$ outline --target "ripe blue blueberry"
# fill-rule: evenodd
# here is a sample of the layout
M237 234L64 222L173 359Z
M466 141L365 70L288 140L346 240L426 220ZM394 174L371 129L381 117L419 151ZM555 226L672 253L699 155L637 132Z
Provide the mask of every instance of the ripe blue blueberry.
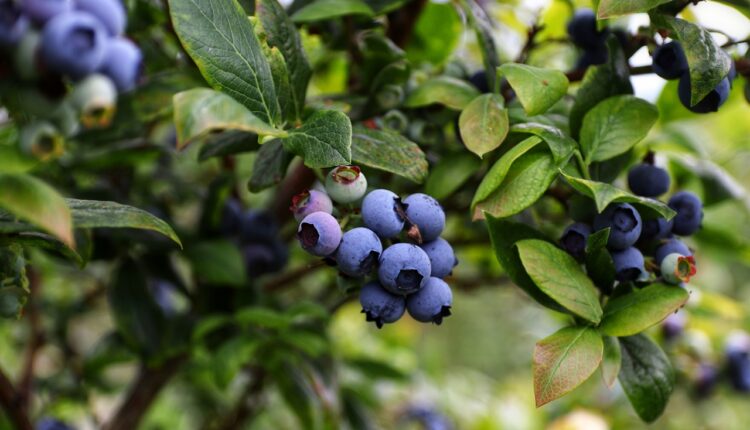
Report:
M100 72L108 76L114 83L120 93L127 92L135 88L141 73L143 57L140 48L128 39L120 38L110 39L102 64L99 69Z
M385 249L381 255L378 273L380 281L384 288L395 294L406 295L414 293L424 286L429 278L431 273L431 264L428 256L422 249L415 245L406 243L397 243Z
M391 238L396 236L403 230L404 224L403 207L399 197L394 193L390 191L382 189L377 189L367 194L362 203L361 210L363 221L366 227L370 229L383 238Z
M417 226L419 230L419 236L423 242L433 241L439 237L445 226L445 213L437 200L427 194L417 193L409 196L403 200L406 215L408 220L413 226Z
M669 341L673 340L682 335L684 331L687 324L687 319L685 316L685 312L677 312L672 314L671 314L663 321L662 326L662 333L665 339L665 340Z
M595 217L594 222L594 230L598 231L610 227L610 232L607 245L610 249L617 250L623 250L633 245L638 239L641 233L642 227L642 223L640 215L634 207L626 203L616 203L608 206L605 211Z
M591 233L591 227L586 224L578 222L567 227L560 238L560 243L563 249L577 259L581 259L585 256L585 252L588 238Z
M12 46L19 42L21 38L29 27L29 23L28 19L22 12L16 3L10 0L0 0L0 46Z
M359 300L362 307L362 313L365 313L367 321L373 321L379 329L386 323L392 323L401 318L405 311L406 306L404 296L393 294L384 289L377 281L373 281L364 285L360 292Z
M581 55L576 64L576 69L579 70L585 69L591 66L603 64L607 62L609 55L607 47L604 43L600 45L594 46L586 48Z
M237 235L241 232L242 226L243 209L240 203L237 199L232 198L227 199L222 209L220 224L218 227L222 234L229 236L233 236Z
M148 284L149 289L154 300L165 315L173 315L177 312L176 305L178 291L176 286L172 283L164 279L151 279Z
M656 264L660 265L666 256L670 254L675 253L685 256L692 256L693 254L688 247L684 243L677 239L674 238L667 241L658 247L655 252L654 257Z
M367 179L358 166L338 166L330 171L326 177L325 188L330 197L338 203L343 204L352 203L360 199L365 195L367 187Z
M333 205L331 200L326 193L312 189L303 192L293 197L290 209L293 213L296 220L300 221L309 214L316 212L323 212L331 214L333 210Z
M407 297L406 304L408 313L416 320L422 322L432 322L438 325L442 323L443 318L451 315L452 297L452 292L448 284L439 278L431 277L419 291Z
M593 10L586 8L581 8L576 11L573 17L569 22L567 26L567 31L572 42L576 45L582 48L595 48L603 44L606 37L607 31L598 31L596 16Z
M37 422L35 429L38 430L74 430L74 429L62 421L52 418L44 418Z
M691 88L690 75L686 73L680 78L678 88L678 95L681 102L686 108L695 113L705 113L716 112L725 103L728 98L730 90L730 82L728 78L724 78L713 90L695 105L691 107Z
M268 213L263 211L249 210L242 215L241 223L240 238L243 243L269 243L277 239L278 235L278 225L275 219Z
M359 227L345 232L336 254L336 261L340 270L345 274L350 276L357 277L365 276L371 272L377 263L383 250L381 240L375 233L368 229L363 227Z
M645 220L643 222L642 233L637 243L647 243L651 241L664 239L672 232L673 220L667 220L662 217Z
M670 185L670 178L668 173L665 169L646 163L642 163L632 167L628 173L628 183L629 187L633 193L639 196L650 197L657 197L668 192Z
M638 280L645 271L644 262L644 258L641 252L636 247L629 247L624 250L610 252L614 263L615 271L615 278L621 282L626 282Z
M322 257L328 256L334 253L340 244L342 237L342 231L336 219L332 216L324 212L315 212L304 218L298 227L297 236L302 247L308 252L314 255Z
M35 22L42 25L57 15L72 11L74 6L73 0L25 0L20 2L23 8L24 13Z
M242 245L241 251L245 265L248 274L254 277L277 272L285 266L288 260L288 249L284 243L277 239L272 241L263 243L251 243Z
M126 25L126 12L121 0L75 0L76 4L76 9L90 13L102 22L111 36L118 36L123 33Z
M669 80L679 78L688 72L688 64L687 59L680 43L676 41L672 41L661 45L654 51L652 66L654 73L663 78Z
M694 391L696 396L700 398L705 398L711 395L714 391L719 380L720 375L718 369L713 365L706 362L699 363L699 365L694 376Z
M685 256L679 253L671 253L664 257L660 265L661 274L665 282L676 285L689 282L691 277L695 275L696 270L693 256Z
M486 72L485 70L479 70L471 75L468 81L482 93L487 93L491 92Z
M438 238L433 241L424 243L420 246L428 256L431 264L431 276L442 279L450 275L453 269L458 263L451 245L444 238Z
M727 362L727 372L731 383L734 389L741 392L750 392L750 338L745 332L737 332L730 335L726 343L725 351Z
M693 234L700 228L703 217L702 204L701 200L694 194L688 191L682 191L675 194L668 200L668 205L678 213L674 218L674 222L672 230L673 233L682 236L688 236Z
M45 65L52 71L69 76L74 79L80 79L98 69L104 59L107 42L106 32L98 20L88 13L82 12L68 12L59 15L52 19L44 28L42 36L41 57Z

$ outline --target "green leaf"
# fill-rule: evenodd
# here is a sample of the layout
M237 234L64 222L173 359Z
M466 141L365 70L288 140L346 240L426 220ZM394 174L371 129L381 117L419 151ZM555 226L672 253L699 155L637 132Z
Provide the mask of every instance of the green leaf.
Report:
M73 225L70 210L64 198L58 194L56 190L40 180L32 176L23 174L0 174L0 207L23 220L36 226L58 238L70 248L74 248Z
M302 157L307 166L313 168L325 168L351 163L352 129L350 118L340 111L327 110L316 112L306 120L301 127L289 131L289 135L282 140L285 149L290 152Z
M288 121L295 122L298 118L297 113L298 107L295 100L291 84L290 77L286 62L282 54L278 48L263 44L263 50L271 69L278 102L282 118L280 122ZM260 26L255 27L260 29Z
M617 338L609 336L603 336L603 346L602 375L606 385L611 388L617 379L621 368L622 356L620 344Z
M0 317L5 318L20 318L25 304L30 293L23 248L19 243L11 243L0 247Z
M396 174L417 183L422 183L428 175L428 164L424 154L417 144L407 139L400 134L390 130L374 130L359 125L354 128L352 148L352 159L355 163Z
M569 120L571 137L578 137L583 119L587 112L602 101L610 97L621 94L633 94L633 88L630 82L629 66L618 40L614 35L610 35L607 41L609 52L609 62L598 66L589 67L576 94L576 99L570 112Z
M650 210L655 214L669 220L677 213L669 207L658 200L637 196L606 183L593 181L574 177L561 172L563 176L570 185L579 192L593 199L595 202L599 213L603 212L610 203L633 203L644 207Z
M515 92L526 113L530 116L539 115L545 112L562 98L567 92L569 82L565 74L560 71L540 68L523 64L507 63L498 68L498 73L504 75Z
M407 381L410 376L390 363L362 357L363 358L352 358L345 361L348 367L351 367L371 380L383 380L387 379L397 381Z
M471 101L462 111L459 118L459 128L461 136L467 148L480 157L500 146L508 133L509 123L507 111L504 107L504 99L498 94L483 94Z
M519 241L527 239L545 239L544 234L524 224L513 222L505 219L495 218L488 214L486 221L493 249L497 259L505 272L515 285L522 289L533 299L544 306L557 311L564 311L564 309L541 290L533 281L526 272L518 254L515 244Z
M529 137L511 148L494 164L484 177L477 190L474 196L471 206L474 219L482 219L481 211L476 211L476 206L480 203L486 200L497 191L505 179L511 167L516 160L543 141L536 137Z
M537 408L561 397L574 389L587 380L600 365L603 354L603 344L601 336L594 329L587 327L565 327L554 334L536 343L533 355L534 392Z
M604 310L604 315L599 329L605 334L618 337L635 335L660 322L687 302L689 295L683 288L662 284L653 284L647 287L616 298L608 302Z
M587 241L585 261L586 272L591 279L603 292L608 293L611 291L613 284L615 280L616 272L612 258L606 247L610 230L611 229L607 228L591 234Z
M485 212L497 217L507 217L518 213L534 204L545 192L553 181L558 175L558 170L551 155L546 149L530 151L518 157L510 166L501 184L486 198L476 204L474 211L474 219L479 219Z
M150 230L157 232L169 238L182 247L181 241L172 228L166 222L144 210L114 202L66 199L68 205L72 214L74 228L130 228Z
M256 134L239 130L227 130L219 133L211 133L207 138L204 145L201 148L198 156L199 161L204 161L213 157L220 157L254 151L259 148L258 136Z
M307 429L311 429L315 428L314 400L315 396L306 378L301 369L296 366L285 363L272 370L273 379L283 399L299 420L301 424L299 428Z
M276 0L257 0L256 5L256 14L260 21L267 36L270 45L279 49L285 58L290 80L296 115L298 119L304 107L307 88L312 72L304 50L298 31L281 4Z
M605 19L630 14L642 12L646 12L662 4L670 2L672 0L600 0L597 12L598 19Z
M418 66L425 62L435 65L440 65L447 61L452 55L459 42L461 36L464 32L464 25L455 6L450 3L443 3L427 2L419 15L406 47L407 58L413 65ZM442 31L434 31L439 27Z
M237 245L227 240L217 240L208 242L202 242L192 245L185 250L185 254L190 261L195 275L200 281L213 285L222 285L238 287L244 286L247 281L244 259Z
M530 134L537 136L544 140L549 147L553 155L556 164L561 164L570 157L577 146L577 142L567 135L560 129L549 125L530 122L513 125L510 130L511 133Z
M464 183L476 173L480 166L480 161L472 155L464 152L456 154L445 154L441 160L432 168L426 183L424 192L438 200L441 200L448 197L458 190Z
M279 183L284 177L288 166L291 160L291 156L284 150L282 141L279 139L275 139L262 145L256 156L251 176L248 184L248 188L251 192L256 193Z
M86 265L86 260L76 251L54 237L46 234L35 232L30 232L26 231L9 237L0 237L0 246L4 245L11 242L27 247L33 247L50 251L58 254L75 262L81 269Z
M583 153L586 163L608 160L626 152L645 137L658 118L658 111L655 106L644 100L628 95L621 95L608 98L598 104L585 115L581 130L580 140Z
M404 106L412 108L426 106L434 104L441 104L454 110L462 110L468 106L476 97L480 95L477 89L467 82L462 80L446 76L439 76L428 80L415 89L407 98Z
M249 110L228 95L206 88L197 88L176 94L174 98L174 119L178 142L178 149L183 148L192 142L216 131L235 130L270 136L286 136L286 132L272 127L256 116Z
M211 351L211 363L214 377L213 379L219 388L223 389L227 389L229 385L246 365L251 361L256 354L261 342L257 339L252 339L249 335L245 335L229 339L216 349Z
M649 423L654 421L663 413L673 389L675 374L669 359L658 346L644 335L640 334L635 336L620 338L622 353L622 367L618 378L627 396L640 418Z
M463 7L466 16L470 25L475 31L476 36L482 57L485 71L487 71L488 83L490 88L494 88L497 77L495 71L500 64L500 60L494 37L497 30L493 25L493 20L488 14L486 10L475 0L467 0L458 3Z
M695 105L713 90L727 75L730 69L732 61L728 54L715 42L710 32L701 26L671 16L654 13L650 15L655 24L666 28L672 31L672 37L680 41L686 56L690 72L691 94L691 105Z
M293 14L291 18L295 22L310 22L330 19L348 15L362 15L370 17L375 14L368 4L361 0L314 0Z
M261 45L245 12L236 0L169 0L169 7L173 26L184 48L196 64L206 80L212 87L229 95L248 108L253 115L266 124L275 125L279 119L280 113L270 67L262 52Z
M529 276L540 289L558 303L575 314L591 322L597 324L601 321L602 311L598 298L598 291L591 280L587 277L573 257L549 242L536 239L528 239L516 243L521 261Z
M272 309L258 306L243 308L235 314L235 321L239 324L245 326L251 326L274 329L286 329L292 322L289 316L283 314Z

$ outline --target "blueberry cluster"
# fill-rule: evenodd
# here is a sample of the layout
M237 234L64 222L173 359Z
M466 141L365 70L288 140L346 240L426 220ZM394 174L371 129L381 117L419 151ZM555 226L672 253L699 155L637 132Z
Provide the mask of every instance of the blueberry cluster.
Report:
M52 144L61 146L61 135L74 135L80 121L87 127L106 125L111 120L118 94L135 88L141 70L142 56L141 49L122 35L126 25L126 11L120 0L0 0L0 63L7 63L19 80L36 86L42 96L19 101L31 105L28 110L44 119L26 127L22 142L24 149L36 156L41 155ZM74 82L73 89L66 100L59 101L68 93L66 82Z
M599 30L597 27L597 19L594 11L587 8L581 8L576 11L572 19L568 22L567 29L569 37L573 44L582 49L582 54L576 65L576 69L584 69L592 65L602 64L607 61L608 55L606 40L609 33L608 29Z
M679 79L678 94L680 101L685 107L695 113L705 113L716 112L726 101L729 95L732 83L737 74L734 63L727 75L713 90L695 105L691 107L691 84L687 58L681 45L678 41L671 41L658 46L653 53L652 60L652 66L654 73L666 80Z
M389 190L377 189L367 193L367 180L357 166L339 166L331 171L326 178L325 192L314 190L306 191L293 199L291 210L300 222L297 235L302 248L314 255L334 261L342 275L355 278L362 278L377 272L377 279L365 283L360 292L360 301L367 320L372 321L380 328L383 324L397 321L407 311L415 320L440 324L443 318L449 316L452 303L452 291L443 278L449 276L457 262L451 245L440 236L445 226L445 212L434 198L421 193L413 194L403 199ZM333 201L344 206L361 200L362 226L343 232L334 214ZM402 234L409 241L399 242L395 241Z
M676 192L668 201L668 206L678 213L673 219L657 218L644 218L635 207L627 203L612 203L601 213L594 217L592 225L578 222L566 228L560 240L561 245L566 251L579 260L585 256L588 237L594 232L609 228L607 247L611 255L616 273L615 277L618 282L649 281L649 276L645 265L644 253L653 258L654 271L660 274L663 281L673 284L687 283L696 271L692 252L677 236L690 236L700 228L703 216L702 203L696 195L687 191ZM668 192L670 185L670 178L667 171L653 164L653 157L650 153L644 162L633 167L628 174L628 185L634 194L645 197L656 198Z
M248 274L257 277L265 274L278 272L286 265L288 258L288 249L279 234L279 228L275 220L265 212L254 210L244 211L238 201L230 198L224 206L221 223L221 233L236 242L239 247L244 259L246 269Z

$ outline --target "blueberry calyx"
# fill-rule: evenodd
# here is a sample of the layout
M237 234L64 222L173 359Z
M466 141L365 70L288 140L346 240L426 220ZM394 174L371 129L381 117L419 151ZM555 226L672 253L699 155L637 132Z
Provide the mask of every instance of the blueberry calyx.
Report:
M305 248L312 248L316 246L319 240L319 233L313 224L307 223L302 223L300 227L300 231L298 233L298 237L301 242Z
M411 269L402 269L397 276L396 280L396 284L397 288L402 290L409 291L413 291L418 289L421 284L423 277L417 270Z

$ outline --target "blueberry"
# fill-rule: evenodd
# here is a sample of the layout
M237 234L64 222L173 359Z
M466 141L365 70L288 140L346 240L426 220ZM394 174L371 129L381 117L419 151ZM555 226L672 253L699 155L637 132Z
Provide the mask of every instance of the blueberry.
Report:
M20 135L20 147L23 152L41 161L46 161L57 157L64 152L64 139L57 128L48 122L44 121L34 121L23 126Z
M367 188L367 181L365 176L357 166L338 166L330 171L326 178L325 184L325 188L330 197L338 203L343 204L353 203L363 197Z
M670 178L668 173L665 169L646 163L642 163L632 167L628 173L628 183L629 187L633 193L639 196L650 197L657 197L668 192L670 185Z
M277 239L278 235L278 225L276 221L269 213L262 211L249 210L242 215L241 223L240 238L243 243L270 243Z
M252 243L243 245L241 251L247 272L251 276L255 277L270 273L274 273L280 271L286 264L288 260L288 250L284 243L279 240L275 240L267 243Z
M680 336L684 332L686 325L686 318L684 312L678 312L671 314L663 321L662 326L662 333L666 341L671 341L675 339Z
M222 234L228 236L235 236L240 234L242 227L242 223L243 211L241 203L236 199L230 198L226 200L222 209L219 229Z
M40 69L38 59L38 54L41 43L41 33L33 31L26 31L17 43L14 55L14 63L15 69L18 75L22 80L31 81L37 81L40 75ZM0 27L0 47L3 45L3 31ZM0 21L3 19L0 16ZM2 22L0 25L2 28Z
M629 247L624 250L618 251L613 251L611 254L614 264L615 270L615 278L620 282L626 282L638 280L645 271L644 262L644 258L641 252L636 247Z
M453 269L458 263L451 245L444 238L438 238L433 241L424 243L420 246L428 256L431 264L431 277L444 278L451 274Z
M579 70L585 69L591 66L603 64L607 62L609 56L607 46L603 44L591 47L585 49L576 64L576 69Z
M73 0L25 0L20 2L23 8L24 13L34 21L39 24L43 24L60 14L72 11L74 6Z
M567 26L567 31L572 42L576 45L582 48L594 48L603 45L606 37L607 31L598 31L596 16L593 10L586 8L581 8L576 11L573 17L569 22Z
M730 90L730 83L728 78L724 78L713 90L695 105L691 107L691 89L690 76L686 73L680 78L678 88L678 93L680 101L686 108L695 113L706 113L715 112L725 103L728 98Z
M382 254L379 262L380 266L378 272L379 279L384 288L395 294L407 295L416 292L426 284L431 272L431 264L428 256L422 249L415 245L404 243L399 243L386 248Z
M673 220L667 220L662 217L645 220L643 220L642 233L637 243L646 243L650 241L664 239L672 232Z
M491 92L487 75L485 70L480 70L470 75L469 81L472 85L478 89L480 93L487 93Z
M675 194L668 200L668 205L678 213L674 218L674 222L672 230L673 233L682 236L688 236L693 234L700 228L703 217L702 204L701 200L694 194L688 191L682 191Z
M83 125L88 128L102 128L109 125L114 115L117 101L117 91L113 82L106 76L99 74L91 74L78 83L76 85L70 97L72 104L80 114L80 120Z
M745 332L736 332L729 336L725 351L727 362L727 372L732 385L735 390L745 393L750 392L750 338Z
M332 216L324 212L315 212L304 218L298 227L297 236L302 247L308 252L314 255L322 257L328 256L334 253L341 242L342 236L342 231L336 219Z
M333 210L333 205L331 199L326 193L316 190L307 190L293 197L290 209L293 213L296 220L300 221L305 217L311 213L318 212L323 212L331 214Z
M733 86L733 82L737 77L738 73L736 67L736 65L734 61L732 61L730 67L730 69L727 75L727 77L730 82L730 86Z
M660 265L661 274L665 282L676 285L689 282L691 277L695 275L696 270L693 256L685 256L679 253L670 253L663 258Z
M378 261L383 250L380 238L372 231L363 227L359 227L348 231L344 234L336 254L336 260L339 268L344 274L355 277L360 277L369 274L373 269Z
M148 287L155 302L163 312L165 315L174 315L176 312L176 303L175 303L177 292L177 287L169 281L161 279L149 281Z
M616 203L608 206L605 211L595 217L594 222L594 230L598 231L609 227L610 231L607 246L612 249L617 250L623 250L633 245L638 239L641 233L642 227L642 223L640 215L634 207L626 203Z
M423 407L415 406L410 408L405 412L404 421L414 421L420 424L423 430L452 430L454 427L447 417L433 408L429 407Z
M693 254L688 247L684 243L677 239L670 239L658 247L655 252L654 257L656 264L660 265L666 256L673 253L677 253L684 256L692 256Z
M387 291L375 280L364 285L360 292L359 300L362 307L362 313L365 313L367 321L373 321L379 329L386 323L392 323L401 318L405 311L406 306L404 296L393 294Z
M437 239L442 232L445 226L445 213L437 200L430 196L421 193L417 193L409 196L403 200L403 203L408 221L413 225L418 227L420 235L422 241L428 242Z
M396 236L400 233L404 226L403 208L400 200L398 196L390 191L382 189L377 189L367 194L362 202L361 211L364 225L383 238L391 238Z
M52 19L44 28L42 37L41 56L45 65L52 71L69 76L74 79L80 79L93 72L102 64L107 46L106 31L96 18L86 12L67 12L59 15Z
M12 46L18 43L29 27L29 23L28 19L14 1L10 0L0 0L0 46Z
M115 38L109 42L106 54L99 69L100 72L108 76L114 83L120 93L128 92L136 87L139 78L142 70L143 55L139 47L129 40L122 38Z
M652 58L653 58L652 65L653 71L659 76L666 80L678 79L688 72L688 63L683 49L679 42L672 41L661 45L654 51Z
M35 429L37 430L74 430L73 428L62 421L52 418L44 418L37 422Z
M106 28L111 36L118 36L123 33L126 25L126 11L121 0L76 0L76 9L90 13L100 20Z
M590 225L578 222L567 227L560 238L560 243L564 250L579 260L584 257L588 238L592 231Z
M451 315L452 297L452 293L449 285L439 278L431 277L419 291L407 297L406 302L407 310L414 319L421 322L432 322L438 325L442 323L443 318Z
M694 389L695 393L698 398L704 398L709 396L714 392L720 376L717 368L709 363L704 362L699 364L698 368L694 377Z

